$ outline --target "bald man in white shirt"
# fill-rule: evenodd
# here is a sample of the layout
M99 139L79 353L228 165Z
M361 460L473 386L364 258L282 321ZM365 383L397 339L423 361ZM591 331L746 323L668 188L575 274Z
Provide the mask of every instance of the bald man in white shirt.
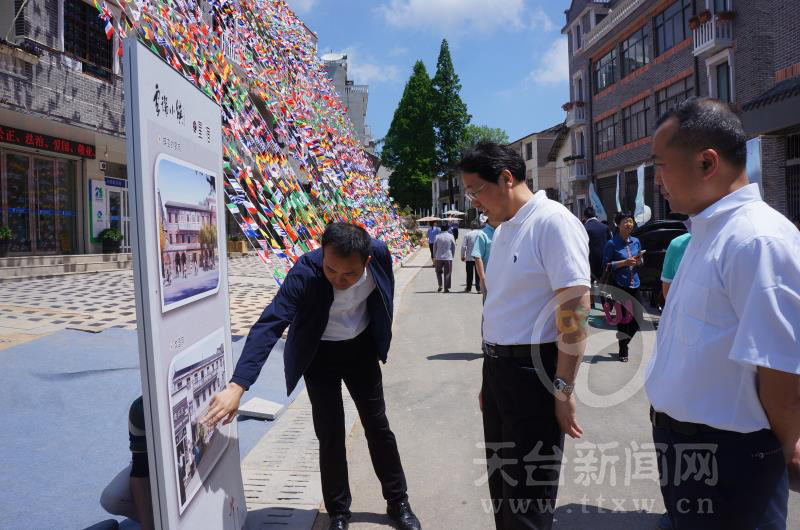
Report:
M660 118L652 149L656 170L655 179L674 212L690 215L692 238L670 290L658 329L656 349L648 370L646 388L652 407L653 438L663 457L658 459L666 507L676 528L786 529L788 478L798 477L798 439L800 435L800 331L800 234L783 215L769 207L761 198L757 184L749 184L746 172L746 137L740 120L727 104L706 98L692 98Z

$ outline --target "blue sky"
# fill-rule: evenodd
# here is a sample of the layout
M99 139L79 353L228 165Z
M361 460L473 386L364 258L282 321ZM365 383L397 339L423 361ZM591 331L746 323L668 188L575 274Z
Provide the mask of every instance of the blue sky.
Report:
M163 158L159 163L158 172L158 186L161 193L161 197L164 202L175 201L187 204L200 204L210 195L210 187L207 182L205 174Z
M568 68L566 38L559 32L565 21L564 10L569 7L569 0L287 0L300 17L319 37L319 53L344 51L348 53L350 78L370 86L367 120L376 138L382 138L388 130L395 109L416 60L423 60L430 76L434 76L441 39L448 38L455 68L463 86L461 95L473 117L472 123L503 128L512 140L559 123L566 117L560 106L568 100Z

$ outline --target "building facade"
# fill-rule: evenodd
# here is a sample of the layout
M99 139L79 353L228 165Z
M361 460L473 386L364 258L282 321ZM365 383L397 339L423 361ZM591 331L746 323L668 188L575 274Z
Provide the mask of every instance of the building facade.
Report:
M347 69L348 63L346 54L338 53L329 53L322 56L325 70L328 77L332 82L340 98L340 102L347 110L355 131L364 147L374 150L374 144L370 129L366 123L369 89L368 85L355 85L353 80L348 79Z
M531 191L546 190L550 199L560 200L557 187L555 161L549 160L550 152L558 137L564 125L559 124L545 130L527 135L509 144L509 146L521 154L526 163L526 182Z
M763 0L751 2L731 0L616 0L605 2L574 0L566 13L566 25L562 30L569 42L570 99L564 106L571 131L571 164L576 166L576 172L585 171L610 217L617 211L617 198L623 210L634 210L638 184L636 171L639 166L645 165L644 200L655 219L664 218L671 210L654 183L654 169L650 161L651 142L658 117L678 103L692 96L709 96L728 101L741 109L776 83L780 70L790 68L799 61L797 32L779 24L779 19L790 20L776 10L786 2ZM786 168L785 147L789 141L789 135L784 138L760 137L760 148L751 156L757 156L763 169L762 192L767 203L787 214ZM768 124L764 130L754 127L749 132L754 138L782 124Z
M97 237L101 229L114 227L124 233L123 250L130 249L128 237L127 176L125 160L123 90L118 50L119 40L115 33L109 41L94 4L82 0L0 1L0 34L10 40L0 42L0 221L12 230L11 255L67 254L100 252L101 244ZM118 9L111 5L111 12L117 17Z

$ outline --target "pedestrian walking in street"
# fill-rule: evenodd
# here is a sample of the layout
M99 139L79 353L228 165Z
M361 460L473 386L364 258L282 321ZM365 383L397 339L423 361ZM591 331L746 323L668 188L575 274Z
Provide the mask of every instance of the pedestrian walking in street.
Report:
M615 215L615 223L618 227L616 235L606 243L603 256L603 267L609 266L612 270L611 283L613 287L614 315L613 322L616 322L619 351L619 360L624 363L629 361L629 345L633 338L640 329L643 317L643 308L639 291L640 281L636 268L642 265L644 255L638 238L630 235L636 226L631 212L620 212ZM605 310L608 319L611 310L608 306Z
M473 221L472 226L472 230L466 234L461 247L461 258L462 262L465 262L466 270L466 285L465 292L471 292L474 277L475 283L476 291L480 293L480 280L475 275L475 259L473 256L474 245L478 235L478 225L477 221Z
M445 294L450 292L451 284L452 264L456 251L456 245L454 236L449 232L446 223L441 227L441 231L436 237L434 244L434 263L438 286L439 293L444 289Z
M485 275L488 267L491 250L492 240L498 223L492 217L488 217L486 223L479 232L473 250L473 257L475 260L475 264L476 273L479 279L479 286L482 293L483 301L485 303L486 295L486 284Z
M596 216L595 208L591 207L586 207L583 214L586 220L584 226L589 238L589 259L593 284L599 282L603 272L603 256L606 243L613 237L607 225L603 224Z
M481 397L489 488L495 511L495 524L498 529L548 529L552 527L565 434L579 438L583 431L577 423L573 387L585 345L585 319L590 309L590 271L588 259L588 237L579 220L561 204L547 198L544 190L533 194L527 186L525 162L516 150L489 142L481 142L461 160L459 165L466 194L474 206L501 223L492 240L491 265L486 272L487 296L484 307L484 358Z
M449 230L453 236L455 240L457 240L459 235L459 231L458 222L456 221L452 222L449 226Z
M728 104L707 98L691 98L667 113L658 122L652 145L656 182L674 212L689 215L692 235L669 291L657 334L656 347L648 369L646 389L650 401L654 443L661 448L658 460L662 492L669 515L677 528L785 529L789 480L800 478L800 353L797 324L800 318L800 234L785 217L761 200L758 184L750 184L746 171L747 136L738 117ZM686 472L691 462L706 462L693 472Z
M436 225L431 225L427 231L427 235L431 257L431 260L434 261L434 244L436 237L442 230Z
M211 427L223 419L226 424L235 418L242 394L255 382L270 352L288 326L289 331L284 350L287 395L293 391L300 378L304 378L311 404L315 432L319 440L321 481L324 503L331 520L329 529L346 529L350 518L351 493L349 488L341 385L343 380L356 405L365 433L374 470L380 482L390 520L401 529L420 529L420 524L409 504L406 481L395 439L386 415L380 361L386 362L392 336L394 281L391 256L386 244L373 239L362 227L344 223L331 223L320 238L322 247L301 256L289 272L277 294L251 329L231 380L224 390L212 398L208 414L201 420Z

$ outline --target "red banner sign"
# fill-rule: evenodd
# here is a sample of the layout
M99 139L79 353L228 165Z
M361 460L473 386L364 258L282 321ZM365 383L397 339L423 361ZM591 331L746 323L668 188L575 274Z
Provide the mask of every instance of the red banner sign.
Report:
M58 138L0 125L0 142L69 155L85 158L94 159L96 155L95 146L74 141Z

